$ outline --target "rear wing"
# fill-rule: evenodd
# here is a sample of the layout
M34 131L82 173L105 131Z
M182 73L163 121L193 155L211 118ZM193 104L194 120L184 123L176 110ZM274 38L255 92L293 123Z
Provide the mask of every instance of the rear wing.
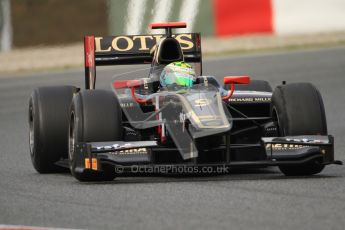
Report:
M109 36L101 37L89 36L85 36L84 41L85 67L85 84L87 89L93 89L95 86L96 70L96 66L132 64L148 64L152 63L154 46L166 35L160 34L153 34L151 35L131 35ZM181 46L185 61L188 62L201 62L201 46L200 33L180 33L171 35L178 40Z

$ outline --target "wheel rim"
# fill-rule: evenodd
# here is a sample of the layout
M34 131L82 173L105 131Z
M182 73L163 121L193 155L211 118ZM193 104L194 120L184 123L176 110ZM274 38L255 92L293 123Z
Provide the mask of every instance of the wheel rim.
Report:
M280 136L284 136L283 133L282 127L281 127L278 114L276 107L273 107L272 112L272 118L275 123L276 121L276 123L278 127L278 133L279 131L278 135Z
M32 103L30 103L29 110L29 141L30 149L30 153L33 157L34 153L34 146L35 142L34 144L35 138L34 121L33 116L34 118L33 109Z

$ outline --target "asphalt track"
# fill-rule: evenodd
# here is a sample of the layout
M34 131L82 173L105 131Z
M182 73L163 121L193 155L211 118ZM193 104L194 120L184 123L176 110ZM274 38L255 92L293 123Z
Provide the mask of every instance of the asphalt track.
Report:
M98 183L84 184L78 182L68 174L51 175L41 175L35 172L30 162L28 142L27 105L29 94L36 87L46 85L72 84L83 87L83 74L80 69L62 72L21 76L0 76L0 224L25 225L65 228L110 229L249 229L345 229L345 166L330 165L319 175L299 178L285 177L275 168L232 173L228 175L175 177L169 176L120 177L111 183ZM283 80L290 82L308 81L316 85L322 93L327 114L329 133L335 136L336 159L345 161L345 48L339 48L292 52L277 54L264 54L248 56L220 58L208 60L204 65L204 73L221 77L225 75L248 74L254 79L268 79L274 87ZM107 87L113 74L128 71L130 67L108 68L98 71L98 82L100 87Z

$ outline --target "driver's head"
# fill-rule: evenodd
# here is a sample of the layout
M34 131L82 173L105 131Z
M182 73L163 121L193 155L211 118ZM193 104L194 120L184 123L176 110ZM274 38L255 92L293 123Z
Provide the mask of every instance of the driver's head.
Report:
M164 67L164 68L160 76L160 83L162 87L167 87L173 85L174 85L191 88L196 79L195 72L191 65L187 63L183 62L173 62Z

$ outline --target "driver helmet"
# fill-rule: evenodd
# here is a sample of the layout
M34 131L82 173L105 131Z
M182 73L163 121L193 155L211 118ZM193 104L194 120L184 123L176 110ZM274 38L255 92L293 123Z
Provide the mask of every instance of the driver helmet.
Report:
M174 85L190 88L192 87L196 79L195 72L191 65L187 63L183 62L173 62L164 67L164 68L160 76L160 83L162 87L168 87Z

